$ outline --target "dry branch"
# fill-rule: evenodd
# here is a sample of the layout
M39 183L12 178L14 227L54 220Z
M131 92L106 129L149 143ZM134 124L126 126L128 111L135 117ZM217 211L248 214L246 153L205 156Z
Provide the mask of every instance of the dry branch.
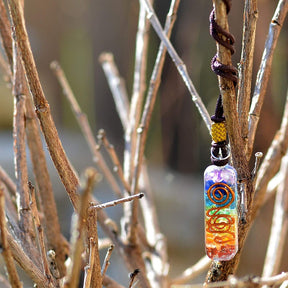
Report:
M76 192L77 188L79 185L79 179L68 159L60 141L56 127L52 118L49 105L46 99L41 85L30 45L25 25L25 22L23 14L23 10L19 1L15 0L8 0L8 3L13 25L15 28L15 32L17 44L21 57L31 93L32 94L37 115L40 121L42 130L52 159L56 168L69 196L75 210L77 210L78 200L79 197Z
M254 92L250 109L249 116L248 154L249 156L252 152L253 144L254 144L255 136L262 107L270 75L271 74L272 62L275 50L281 29L283 25L286 15L288 11L288 0L279 0L278 4L269 27L269 31L267 36L260 66L258 72Z

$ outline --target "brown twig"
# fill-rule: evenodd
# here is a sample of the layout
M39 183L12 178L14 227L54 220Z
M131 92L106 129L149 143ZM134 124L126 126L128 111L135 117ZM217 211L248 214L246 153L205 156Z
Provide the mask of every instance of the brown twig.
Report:
M141 273L139 269L135 269L132 273L131 272L129 276L130 278L129 287L127 288L132 288L133 286L133 284L137 278L137 277L139 274L140 273Z
M71 244L71 264L68 268L67 274L67 278L64 285L64 288L74 288L78 287L81 266L82 264L81 257L84 247L84 241L83 243L85 224L89 198L95 182L97 173L94 168L88 168L85 172L85 182L81 188L82 192L81 198L79 206L79 213L76 218L76 213L75 216L75 222L77 218L77 222L73 225L74 227L72 231Z
M88 268L85 272L87 271L86 276L85 282L85 286L83 287L92 288L98 288L102 287L102 281L101 268L99 254L98 242L97 219L97 209L91 206L91 203L89 209L88 207L87 216L87 237L89 240L89 251L90 251Z
M7 232L5 216L5 202L3 185L1 182L0 187L0 220L1 242L1 248L3 252L2 253L6 266L10 283L12 288L22 288L22 284L20 281L17 270L16 269L11 250L10 251L11 247L9 245L7 238Z
M63 92L70 104L72 110L84 136L89 146L91 153L94 157L93 159L99 168L105 176L109 184L117 196L121 197L122 195L121 191L113 175L109 169L106 163L101 154L97 149L97 145L98 146L94 137L86 115L82 111L78 103L68 82L63 70L58 62L53 61L50 66L56 75L57 79L63 90Z
M143 193L140 193L138 194L126 197L116 200L109 202L107 202L103 204L93 205L97 210L104 209L110 207L111 207L128 202L138 199L140 199L145 196L144 195Z
M274 53L280 33L282 27L288 10L288 0L279 0L278 4L269 27L269 31L266 39L265 46L257 76L254 92L250 109L249 116L249 125L248 146L248 150L249 156L252 152L253 146L256 132L261 111L263 103L267 88L269 77L271 72L272 64Z
M153 8L148 0L138 0L144 4L147 11L147 17L151 23L155 31L161 40L164 44L171 58L175 64L178 71L188 89L193 101L197 108L209 132L210 130L211 122L209 113L206 108L196 90L189 76L185 65L182 60L177 53L162 28Z
M276 174L280 167L281 158L284 156L288 148L288 136L287 138L288 132L288 91L287 89L286 103L281 125L280 129L277 132L272 142L262 163L258 172L255 187L255 196L253 206L253 213L252 218L256 218L255 217L259 209L262 205L265 198L266 190L267 186L269 182L274 176ZM273 163L273 165L270 164Z
M244 7L244 20L243 27L242 46L240 63L238 68L239 70L238 93L237 100L237 107L241 129L241 134L246 146L248 142L248 116L250 103L251 91L251 87L253 67L253 60L255 43L256 27L258 16L257 4L257 0L246 0Z
M5 185L8 189L14 198L15 196L16 198L16 185L10 177L3 168L4 167L0 166L0 179Z
M124 179L124 175L122 167L118 157L115 151L114 147L109 141L106 135L106 133L104 129L100 129L97 136L99 145L101 147L102 143L108 153L114 165L113 170L117 173L120 180L123 185L125 190L130 194L130 187L125 178Z
M1 39L5 52L11 68L10 73L10 75L12 70L13 64L12 43L12 40L10 28L10 24L5 6L3 0L1 0L0 3L0 29Z
M37 231L38 241L41 259L43 270L45 274L49 281L52 277L52 276L50 272L48 262L46 257L45 240L43 229L43 228L40 221L39 216L36 200L35 193L35 189L32 184L33 183L29 182L29 187L31 198L31 203L30 205L34 221L35 229Z
M99 60L101 64L108 82L110 89L112 93L116 108L124 130L126 130L128 126L129 120L129 104L128 95L124 80L120 76L116 64L115 65L113 54L105 52L99 56Z
M52 118L49 105L45 97L39 78L27 33L21 4L16 0L8 0L8 4L11 15L12 22L15 28L16 39L25 71L31 93L32 94L37 115L40 121L42 130L52 159L56 168L69 196L75 210L77 210L78 201L79 195L77 195L76 191L79 184L79 180L77 175L69 161L62 146L55 124Z
M102 279L104 278L109 265L110 265L110 262L109 261L111 257L112 253L114 249L114 245L110 245L109 249L107 251L103 264L101 269Z
M282 159L280 170L283 175L284 180L283 180L278 188L275 201L274 210L271 227L270 237L265 259L262 276L265 277L271 276L276 274L279 272L280 262L283 254L285 241L288 227L288 164L288 155L286 154Z
M263 285L274 286L278 285L282 283L288 279L288 273L282 273L277 275L269 277L257 277L253 276L249 277L250 276L241 278L243 279L238 279L235 277L231 276L227 281L223 281L219 282L206 284L205 287L209 288L224 287L233 287L237 288L254 287L262 287ZM202 288L203 284L193 284L191 285L174 285L170 288Z
M206 270L207 270L209 266L211 263L211 259L206 256L204 256L196 263L192 266L188 268L182 273L177 277L171 280L171 285L180 284L186 283L187 282L195 278L200 274Z

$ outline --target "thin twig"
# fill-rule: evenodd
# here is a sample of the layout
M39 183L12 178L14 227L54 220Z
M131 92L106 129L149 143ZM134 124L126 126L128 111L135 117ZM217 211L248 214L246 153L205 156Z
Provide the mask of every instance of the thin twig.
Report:
M237 103L237 107L242 137L245 143L245 147L247 148L248 140L248 116L250 103L251 93L251 87L253 67L254 49L255 45L256 25L258 17L257 0L246 0L244 7L244 21L243 26L242 47L240 63L238 67L239 73L238 90Z
M271 276L279 273L280 263L284 251L284 247L288 226L288 153L282 159L280 170L283 175L284 180L283 180L278 188L275 201L274 210L271 227L270 237L265 259L262 276L265 277Z
M88 168L85 172L85 182L81 188L82 192L79 208L79 214L74 218L77 218L77 223L74 224L74 228L72 232L71 247L71 264L68 269L67 274L67 278L64 285L64 288L74 288L78 287L81 265L81 255L83 251L84 247L83 239L83 235L85 227L85 219L87 211L88 205L88 201L96 179L97 172L92 168Z
M109 249L107 251L102 267L101 272L102 276L102 280L104 278L109 265L110 265L110 262L109 261L111 257L112 253L114 249L114 245L110 245Z
M1 0L0 3L0 29L1 39L5 52L11 68L10 73L10 75L12 70L13 64L12 43L12 38L10 28L10 23L8 18L6 9L3 0Z
M31 203L30 205L32 213L34 220L35 229L37 232L39 249L40 251L41 259L44 273L49 280L52 276L49 269L49 265L46 257L45 240L44 234L43 232L43 228L40 222L37 206L35 194L35 189L32 184L33 183L29 182L29 187L31 198Z
M211 263L211 259L206 256L203 256L198 262L192 266L186 269L182 274L175 278L171 280L171 284L173 285L178 284L182 284L187 282L195 278L200 274L207 270L209 266Z
M100 147L102 143L108 153L112 161L114 166L113 169L118 175L120 180L124 187L126 191L130 194L130 187L125 178L124 179L124 175L120 161L115 151L114 147L109 141L107 138L106 133L104 130L105 129L100 129L98 133L98 142Z
M1 242L1 248L3 252L2 253L6 266L10 283L12 288L22 288L22 284L20 281L19 277L13 258L11 250L10 251L11 248L8 243L7 236L7 232L5 216L5 202L3 184L0 184L0 220Z
M88 209L87 214L87 237L89 240L89 249L90 251L88 268L85 281L85 287L90 288L95 288L102 287L102 283L101 268L99 254L98 242L97 219L97 209L94 209L96 208L90 206Z
M139 269L135 269L132 273L131 272L129 276L130 278L129 287L127 288L132 288L133 286L133 284L137 278L137 277L139 274L140 273L141 273Z
M9 9L11 14L12 21L15 28L15 32L18 49L19 48L30 90L33 97L37 115L40 121L42 130L52 159L56 168L69 196L75 210L77 210L78 201L79 195L77 195L76 191L79 184L79 180L77 175L67 157L60 141L56 127L51 115L50 108L43 91L39 78L29 41L25 25L25 22L21 5L18 0L8 0Z
M282 283L288 279L288 273L282 273L277 275L269 277L245 277L241 279L237 279L236 277L231 276L227 281L223 281L219 282L205 284L205 287L209 288L224 287L233 287L237 288L254 287L260 287L264 285L274 286L278 285ZM203 284L201 283L202 284L182 285L174 285L170 288L203 288Z
M287 91L286 102L281 125L280 129L277 132L271 144L263 161L257 174L257 178L255 186L255 194L253 208L253 213L252 217L255 217L265 198L266 190L267 186L269 182L274 176L277 172L279 170L280 166L281 159L286 152L288 148L288 136L287 138L288 132L288 89ZM273 165L270 164L273 163Z
M63 92L70 104L72 110L84 136L89 146L91 153L94 157L93 159L99 168L103 173L106 177L107 181L117 196L121 197L122 195L121 191L113 175L109 169L104 159L101 154L97 149L97 145L96 141L94 137L86 115L82 111L78 103L68 82L63 70L58 62L53 61L50 66L54 72L57 79L63 90Z
M192 97L192 100L195 104L209 132L210 130L211 122L209 113L206 108L196 90L189 76L185 65L175 50L170 41L163 30L154 10L148 0L138 0L143 3L147 11L147 17L150 21L157 34L166 47L167 51L171 57L176 66L179 73L188 89L188 90Z
M142 166L144 155L144 150L152 114L155 104L156 98L160 83L164 62L166 54L166 50L165 46L163 42L161 42L157 55L154 66L150 81L148 92L142 116L140 125L137 130L137 135L136 148L134 158L134 162L133 167L134 167L131 190L131 195L138 193L138 182L141 172L141 168L145 173L146 168ZM180 1L172 1L170 7L166 20L165 27L165 31L168 40L170 38L174 24L176 19L176 15ZM132 214L130 218L131 227L130 230L130 239L135 239L135 233L137 217L137 204L136 202L132 208ZM157 221L154 216L152 223L149 221L145 221L147 226L153 228ZM155 215L152 210L148 215ZM151 207L150 210L154 208Z
M94 207L98 210L103 209L125 203L126 202L132 201L138 199L140 199L145 196L144 195L145 194L141 193L138 194L126 197L116 200L109 202L103 203L105 204L100 204L92 206L93 207Z
M115 63L113 55L110 53L104 52L99 56L99 60L105 73L106 78L107 78L110 89L112 93L118 114L122 124L125 131L128 126L129 120L129 104L128 95L124 80L120 77L119 72Z
M267 88L269 77L271 73L272 63L273 58L275 50L281 29L283 25L286 15L288 11L288 0L279 0L278 4L269 27L268 35L266 39L265 46L257 76L254 92L250 109L249 116L249 125L248 146L248 150L249 156L252 152L254 141L259 119Z
M5 185L8 189L14 198L15 196L16 198L16 185L10 177L3 168L4 167L0 166L0 179Z

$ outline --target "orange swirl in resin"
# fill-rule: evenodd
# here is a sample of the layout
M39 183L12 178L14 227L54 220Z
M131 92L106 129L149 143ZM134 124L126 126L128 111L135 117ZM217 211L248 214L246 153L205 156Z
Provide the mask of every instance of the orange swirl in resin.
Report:
M210 201L220 207L213 207L209 209L206 213L207 218L206 221L206 231L212 233L213 235L218 234L213 239L215 243L220 244L234 242L235 236L234 228L235 218L225 213L221 212L221 210L230 206L234 202L235 198L235 194L231 187L224 183L215 183L210 186L207 192L207 195Z

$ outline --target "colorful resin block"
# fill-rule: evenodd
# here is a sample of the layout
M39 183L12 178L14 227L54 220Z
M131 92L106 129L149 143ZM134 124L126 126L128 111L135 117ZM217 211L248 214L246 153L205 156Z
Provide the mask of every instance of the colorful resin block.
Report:
M238 251L238 228L237 205L237 178L236 171L231 165L220 166L212 165L207 167L204 173L205 222L205 235L206 253L211 259L219 261L226 261L232 259Z

